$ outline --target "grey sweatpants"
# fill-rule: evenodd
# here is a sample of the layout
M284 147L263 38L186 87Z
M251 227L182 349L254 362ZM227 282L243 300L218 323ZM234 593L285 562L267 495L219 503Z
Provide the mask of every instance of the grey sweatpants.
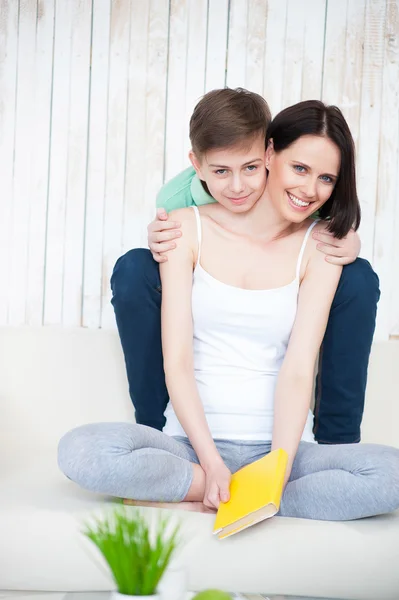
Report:
M157 430L141 425L126 423L99 423L82 426L67 433L59 443L58 458L59 466L65 475L85 489L103 494L145 501L172 502L183 501L190 487L193 476L192 463L199 463L195 452L187 438L172 438ZM399 508L399 450L388 446L365 444L329 445L301 442L295 458L290 478L283 495L279 512L281 516L326 520L351 520L390 512ZM270 442L259 442L216 440L216 446L226 465L232 473L270 452Z

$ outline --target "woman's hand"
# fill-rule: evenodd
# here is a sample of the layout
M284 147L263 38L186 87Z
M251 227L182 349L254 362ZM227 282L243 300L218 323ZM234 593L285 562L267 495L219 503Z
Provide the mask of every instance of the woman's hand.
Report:
M182 236L180 229L181 225L179 222L168 221L168 215L164 208L159 208L155 218L147 227L148 235L148 244L155 261L159 263L168 261L168 257L164 253L175 248L177 246L173 240Z
M344 238L340 239L335 238L332 234L327 231L322 232L318 231L313 232L312 237L319 242L316 247L320 251L327 255L325 259L329 262L336 265L346 265L355 261L360 252L361 244L359 236L352 228Z
M219 460L210 467L206 469L204 469L206 477L203 504L208 507L218 509L220 502L227 502L230 498L230 489L231 473L224 463L222 459Z

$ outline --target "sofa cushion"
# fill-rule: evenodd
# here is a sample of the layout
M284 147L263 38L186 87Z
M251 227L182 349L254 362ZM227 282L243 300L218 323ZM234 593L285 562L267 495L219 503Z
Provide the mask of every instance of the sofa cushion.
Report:
M275 517L221 542L212 535L213 515L179 511L165 511L182 521L185 543L176 564L186 568L191 589L214 587L234 591L326 596L341 598L369 600L397 600L399 587L399 513L357 521L337 523ZM93 513L100 513L116 501L80 489L59 472L56 463L56 447L29 447L10 443L5 446L4 439L0 445L2 456L8 455L6 469L2 468L0 488L0 528L2 540L0 547L0 589L20 589L70 591L107 590L114 587L101 558L94 547L80 532L83 522ZM153 518L156 509L142 509L148 518Z
M113 589L113 583L100 556L80 532L83 522L91 514L115 504L115 500L86 492L68 480L59 472L56 462L56 449L59 438L72 427L91 421L108 421L133 420L134 414L128 394L123 358L117 334L113 331L49 328L4 328L0 333L0 589L76 591ZM335 523L275 517L221 542L212 536L213 515L172 511L173 518L180 517L187 542L177 561L187 572L191 589L218 587L233 591L325 596L358 600L396 600L399 596L399 513L358 521ZM363 433L363 440L399 446L399 414L397 365L399 361L399 344L387 343L374 345L371 363ZM154 509L143 509L149 520L157 513Z

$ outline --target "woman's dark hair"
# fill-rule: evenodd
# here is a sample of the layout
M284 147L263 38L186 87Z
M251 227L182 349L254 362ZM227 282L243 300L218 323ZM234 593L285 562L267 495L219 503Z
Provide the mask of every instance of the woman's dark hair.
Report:
M305 135L315 135L327 137L338 147L341 156L340 171L331 196L319 211L320 218L328 220L327 229L338 238L343 238L353 226L356 231L360 225L361 211L356 188L355 157L355 145L349 127L340 109L335 106L328 106L317 100L311 100L298 103L283 110L272 120L267 131L266 145L272 140L274 149L277 153L284 150L301 137Z

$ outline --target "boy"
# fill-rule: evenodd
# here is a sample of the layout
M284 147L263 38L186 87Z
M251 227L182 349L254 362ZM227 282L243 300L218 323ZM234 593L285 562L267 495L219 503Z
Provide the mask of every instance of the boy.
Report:
M136 410L136 422L162 430L165 420L163 415L168 399L163 368L160 319L161 293L158 263L167 259L165 252L172 250L179 235L179 224L167 222L167 212L193 204L200 205L215 201L207 184L212 187L211 178L200 181L193 168L188 168L161 188L157 199L158 213L154 222L148 226L150 251L145 249L132 249L117 261L111 280L113 295L112 301L125 358L131 398ZM345 240L338 240L329 235L320 236L320 250L328 255L326 260L345 265L331 310L326 332L320 352L316 389L315 414L313 431L317 442L331 444L360 442L360 426L363 412L368 362L375 325L376 309L379 296L378 278L367 261L357 258L360 244L356 232L351 232ZM198 103L190 120L190 137L193 147L201 146L201 155L206 157L206 150L232 148L245 157L245 147L258 135L265 137L271 115L265 100L260 96L242 89L223 89L210 92ZM257 199L261 197L266 184L266 171L256 191ZM190 160L197 166L195 153L190 152ZM242 168L247 168L243 159Z

